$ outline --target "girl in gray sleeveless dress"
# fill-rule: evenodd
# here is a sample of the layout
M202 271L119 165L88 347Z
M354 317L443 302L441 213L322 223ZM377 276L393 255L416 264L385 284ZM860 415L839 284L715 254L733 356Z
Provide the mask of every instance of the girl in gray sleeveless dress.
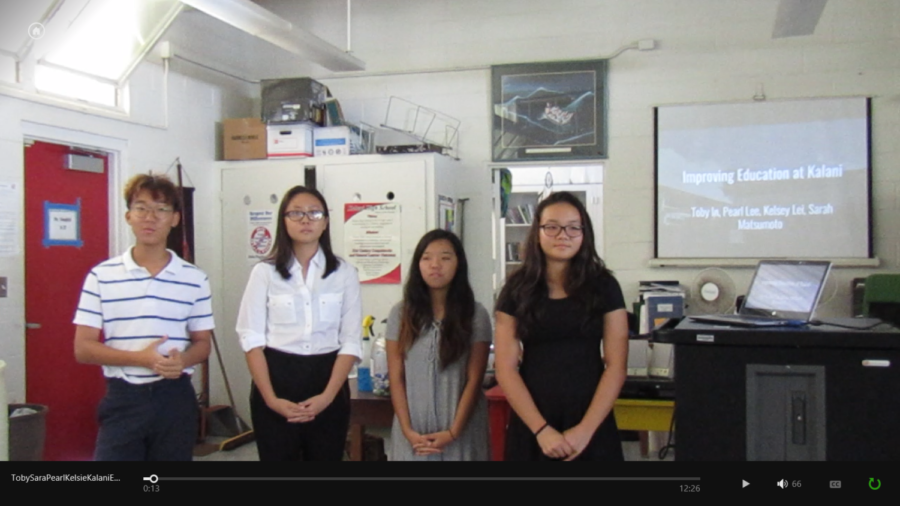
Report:
M492 338L490 318L485 308L476 302L468 281L467 265L462 245L453 233L435 229L421 239L414 254L410 275L404 290L404 300L393 307L388 319L386 336L392 401L395 413L391 436L390 460L490 460L487 404L481 388Z

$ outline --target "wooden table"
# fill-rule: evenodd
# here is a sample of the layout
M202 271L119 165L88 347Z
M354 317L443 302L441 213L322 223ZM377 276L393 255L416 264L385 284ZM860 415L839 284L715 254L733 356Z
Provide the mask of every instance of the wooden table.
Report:
M363 445L366 426L391 427L393 419L393 407L390 397L379 396L369 392L359 392L357 388L357 381L355 377L348 380L351 393L350 426L349 430L350 448L350 461L361 461L363 456Z

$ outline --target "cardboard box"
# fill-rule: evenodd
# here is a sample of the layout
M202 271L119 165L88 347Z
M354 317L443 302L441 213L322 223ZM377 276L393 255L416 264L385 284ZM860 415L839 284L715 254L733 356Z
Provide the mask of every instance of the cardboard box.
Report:
M314 137L314 156L318 157L327 156L345 156L351 154L350 149L350 128L347 126L334 126L332 127L323 127L315 128L313 133Z
M266 125L258 118L236 118L234 119L224 119L223 124L223 156L225 160L236 160L267 159L267 138Z
M289 124L307 121L324 127L326 114L326 100L329 93L326 86L310 78L294 78L292 79L274 79L261 81L262 119L268 124Z
M313 156L313 130L314 126L308 123L298 123L296 124L285 124L267 125L267 148L268 158L299 157L308 157Z

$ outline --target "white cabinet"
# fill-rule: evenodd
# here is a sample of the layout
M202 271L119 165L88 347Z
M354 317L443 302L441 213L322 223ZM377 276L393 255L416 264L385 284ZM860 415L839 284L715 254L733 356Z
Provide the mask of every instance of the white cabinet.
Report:
M456 201L454 178L459 162L438 154L406 154L402 155L366 155L216 163L221 174L222 276L219 292L212 295L221 299L222 313L217 315L217 331L230 380L241 414L249 417L248 399L250 379L234 328L241 298L251 269L259 261L266 244L266 227L274 240L278 206L285 192L297 185L315 186L327 200L330 218L329 225L333 250L340 257L347 258L345 243L345 205L352 203L394 203L399 205L400 237L400 274L405 282L416 243L426 232L439 226L440 196L449 197ZM376 319L376 331L382 331L381 321L387 318L390 308L402 298L402 283L389 284L362 284L363 315L373 315Z

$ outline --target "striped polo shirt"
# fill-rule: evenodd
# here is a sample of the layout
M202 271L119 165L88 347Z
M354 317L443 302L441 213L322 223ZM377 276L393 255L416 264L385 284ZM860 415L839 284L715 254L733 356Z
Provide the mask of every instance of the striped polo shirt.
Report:
M195 266L183 260L170 250L171 261L155 278L144 268L134 262L131 248L122 255L103 262L92 269L86 278L74 320L74 324L103 329L104 344L116 349L138 352L165 335L169 338L157 349L165 356L174 348L184 351L190 343L189 331L213 330L214 326L211 304L211 292L207 275ZM135 384L147 383L164 379L148 368L109 366L103 365L105 377L122 379ZM189 374L193 372L193 367L184 370Z

